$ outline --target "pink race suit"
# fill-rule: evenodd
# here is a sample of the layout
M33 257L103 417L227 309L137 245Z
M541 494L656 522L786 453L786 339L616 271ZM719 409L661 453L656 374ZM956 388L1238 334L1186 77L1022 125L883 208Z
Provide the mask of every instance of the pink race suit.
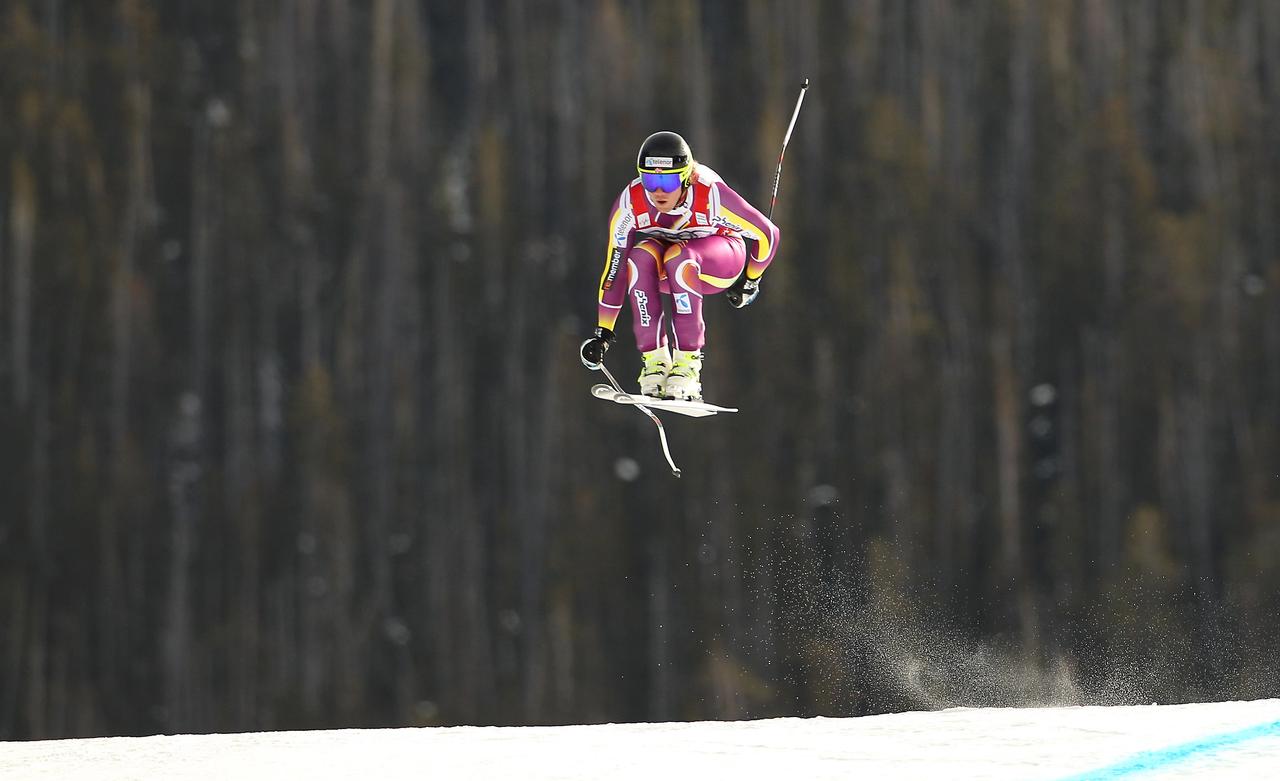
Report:
M610 219L610 242L598 292L598 326L613 330L625 296L630 302L637 348L644 353L667 343L662 295L670 296L671 332L676 350L701 350L706 337L701 305L704 296L724 291L733 284L746 267L747 278L758 279L775 256L780 233L774 224L724 183L712 169L699 163L694 169L684 197L671 212L659 213L636 177L616 200ZM625 286L619 278L625 260Z

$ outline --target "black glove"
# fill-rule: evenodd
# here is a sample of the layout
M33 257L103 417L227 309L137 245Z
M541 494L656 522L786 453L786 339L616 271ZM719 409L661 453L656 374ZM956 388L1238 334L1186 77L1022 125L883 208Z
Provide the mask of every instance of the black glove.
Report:
M608 328L598 327L593 331L594 335L583 342L580 348L580 357L583 364L588 368L594 370L599 369L604 355L615 338L613 332Z
M760 290L760 279L748 279L745 274L726 290L725 295L731 306L741 309L749 305L758 297Z

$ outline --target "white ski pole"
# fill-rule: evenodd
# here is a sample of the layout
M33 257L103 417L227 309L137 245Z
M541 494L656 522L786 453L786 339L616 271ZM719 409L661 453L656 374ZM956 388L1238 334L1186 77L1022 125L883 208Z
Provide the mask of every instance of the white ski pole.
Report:
M801 107L809 85L809 79L805 78L802 86L785 134L773 183L767 217L771 221L776 201L785 152L796 123ZM730 304L739 309L753 301L758 292L759 281L747 278L747 263L734 285L725 294Z
M681 471L674 463L670 453L663 425L659 418L652 411L642 404L636 403L631 405L642 412L651 419L657 428L663 453L675 477L681 478ZM627 393L620 385L601 360L598 367L604 374L618 393L627 395Z
M809 86L809 79L805 78L784 138L773 185L768 217L771 221L779 186L782 167L785 151L797 120L805 95Z

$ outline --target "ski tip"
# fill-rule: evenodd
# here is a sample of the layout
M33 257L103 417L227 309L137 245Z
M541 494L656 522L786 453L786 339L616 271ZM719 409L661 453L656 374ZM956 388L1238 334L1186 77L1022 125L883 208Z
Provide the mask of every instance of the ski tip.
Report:
M672 473L675 478L681 478L682 474L680 470L678 469L673 469Z

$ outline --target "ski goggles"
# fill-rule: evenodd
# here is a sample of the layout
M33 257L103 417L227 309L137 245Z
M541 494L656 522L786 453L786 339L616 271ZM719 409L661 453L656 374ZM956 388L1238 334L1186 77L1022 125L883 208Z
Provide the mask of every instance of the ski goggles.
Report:
M688 172L688 168L681 170L657 172L640 171L642 186L648 191L676 192L684 186Z

